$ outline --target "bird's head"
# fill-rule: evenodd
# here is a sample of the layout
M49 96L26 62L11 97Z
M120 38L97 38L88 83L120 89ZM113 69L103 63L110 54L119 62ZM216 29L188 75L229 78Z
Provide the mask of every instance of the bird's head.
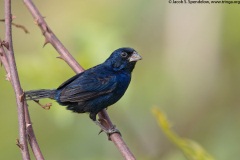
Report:
M114 71L125 71L132 72L132 71L134 68L137 61L142 59L142 58L134 49L130 48L120 48L116 50L115 50L106 61L105 63L106 63L112 67Z

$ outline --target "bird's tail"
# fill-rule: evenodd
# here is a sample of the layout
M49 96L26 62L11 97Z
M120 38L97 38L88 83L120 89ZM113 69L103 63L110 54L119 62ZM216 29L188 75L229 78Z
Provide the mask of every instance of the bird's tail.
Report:
M26 100L38 100L43 98L47 98L54 99L54 98L56 91L54 88L53 90L47 89L40 89L42 90L37 90L25 91L25 94Z

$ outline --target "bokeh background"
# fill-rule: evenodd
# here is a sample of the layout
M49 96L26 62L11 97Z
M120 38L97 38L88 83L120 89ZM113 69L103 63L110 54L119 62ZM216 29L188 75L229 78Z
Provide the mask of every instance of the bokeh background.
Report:
M50 27L81 65L86 69L102 62L108 57L113 50L123 46L130 46L136 49L142 56L143 60L138 62L134 71L132 82L125 96L117 103L108 109L108 113L121 132L126 142L138 159L143 160L185 160L184 156L164 135L158 126L156 121L151 113L151 108L155 105L167 114L174 127L173 128L179 135L196 141L200 144L214 157L219 160L238 160L240 156L240 106L240 53L240 36L239 5L235 4L171 4L167 1L149 0L117 1L105 0L73 1L55 0L48 1L34 0L35 3L45 18ZM45 158L49 160L74 160L78 159L91 160L103 160L122 159L121 155L104 134L98 135L99 128L89 119L87 114L74 114L54 102L50 110L44 110L34 103L29 101L29 109L37 138ZM14 22L24 25L31 33L26 35L22 30L13 27L13 37L16 60L22 87L26 90L45 88L54 88L75 74L62 60L56 58L58 55L51 45L47 45L43 48L44 38L22 1L13 1L12 13L17 17ZM0 68L0 159L21 159L21 154L15 144L15 140L18 136L17 115L14 93L9 82L5 80L5 70ZM0 0L0 18L4 18L4 3ZM4 24L0 22L0 38L4 40ZM53 102L50 100L43 100L42 103Z

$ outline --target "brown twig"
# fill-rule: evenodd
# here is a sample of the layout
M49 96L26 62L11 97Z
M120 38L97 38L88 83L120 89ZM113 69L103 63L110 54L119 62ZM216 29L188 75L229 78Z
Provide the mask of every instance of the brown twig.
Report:
M26 6L32 15L35 20L35 21L40 28L45 38L45 41L44 46L48 43L50 43L57 51L60 55L61 59L63 59L76 73L80 73L84 71L84 70L72 56L55 35L51 30L47 24L37 8L33 3L32 0L23 0ZM134 160L135 158L123 140L120 134L119 133L115 133L110 135L111 140L112 140L125 159L130 160ZM111 127L109 128L113 127L113 125L106 111L104 110L98 114L100 119L105 119L107 123L107 125L103 123L103 124L106 128Z
M12 28L11 24L12 20L11 7L11 0L5 0L5 29L6 27L5 36L5 40L8 44L9 45L7 57L9 65L9 71L12 84L13 88L14 88L17 106L18 116L19 136L19 146L21 146L22 159L26 160L30 160L30 158L27 141L26 127L25 114L23 102L20 97L24 94L20 85L19 79L16 66L13 48L12 37Z
M19 28L23 30L27 35L29 32L25 26L18 24L12 22L11 24L17 28ZM5 22L5 19L0 19L0 22Z
M27 35L29 32L25 26L19 24L13 23L11 24L17 28L19 28L23 30Z

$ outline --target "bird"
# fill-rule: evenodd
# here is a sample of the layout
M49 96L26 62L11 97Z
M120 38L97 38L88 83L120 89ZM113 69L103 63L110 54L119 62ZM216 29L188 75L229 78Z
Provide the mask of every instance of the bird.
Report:
M129 85L131 80L131 74L135 66L136 62L143 58L132 48L127 47L123 47L113 51L111 55L102 63L86 70L72 77L63 83L56 89L44 89L25 91L25 96L26 100L34 100L36 101L40 99L47 98L53 99L61 105L66 106L67 110L70 110L77 113L89 113L90 119L100 126L101 130L109 134L119 131L115 128L107 129L96 119L97 114L104 109L114 104L123 96Z

